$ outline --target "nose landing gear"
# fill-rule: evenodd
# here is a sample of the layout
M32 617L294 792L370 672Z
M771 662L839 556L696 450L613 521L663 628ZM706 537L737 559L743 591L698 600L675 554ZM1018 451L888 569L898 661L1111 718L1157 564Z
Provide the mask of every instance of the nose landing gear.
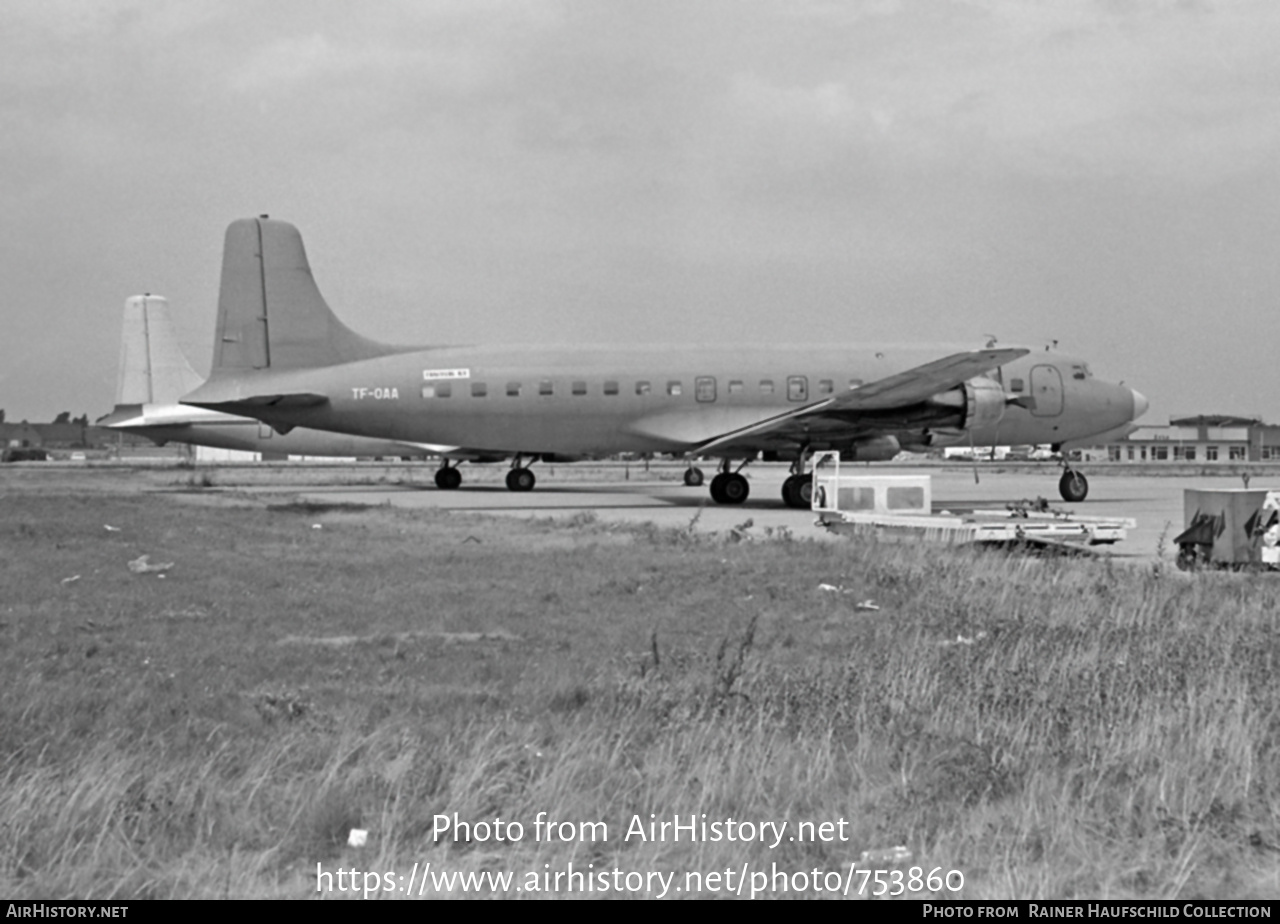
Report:
M1087 496L1089 488L1087 478L1081 473L1067 466L1059 482L1059 491L1062 498L1069 502L1083 502Z

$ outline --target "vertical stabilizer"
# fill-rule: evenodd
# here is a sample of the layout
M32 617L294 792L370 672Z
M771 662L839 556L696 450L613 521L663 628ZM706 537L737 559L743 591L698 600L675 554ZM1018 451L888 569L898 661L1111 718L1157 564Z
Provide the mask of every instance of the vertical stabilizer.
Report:
M328 366L402 352L401 348L380 344L357 335L339 321L328 306L315 283L298 230L291 224L264 217L234 221L226 232L213 363L212 379L262 369L282 370Z
M155 294L130 297L125 301L116 397L116 406L176 403L179 397L199 386L202 380L191 366L182 352L174 333L166 299Z

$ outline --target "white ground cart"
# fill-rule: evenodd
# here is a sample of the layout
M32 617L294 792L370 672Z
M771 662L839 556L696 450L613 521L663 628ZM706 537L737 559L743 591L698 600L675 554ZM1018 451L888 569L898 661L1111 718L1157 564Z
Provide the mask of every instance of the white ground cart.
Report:
M1136 524L1132 519L1089 517L1051 509L1047 503L1017 504L1003 510L976 509L964 512L932 512L931 478L927 475L867 475L861 467L858 474L842 474L838 452L823 452L814 458L812 508L820 524L837 533L870 535L889 540L920 540L955 544L970 543L992 546L1076 550L1122 541Z

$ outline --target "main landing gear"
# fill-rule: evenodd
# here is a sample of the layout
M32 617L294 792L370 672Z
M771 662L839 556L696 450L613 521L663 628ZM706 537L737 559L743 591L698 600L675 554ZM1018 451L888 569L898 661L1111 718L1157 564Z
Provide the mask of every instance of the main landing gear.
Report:
M513 492L527 492L533 490L536 483L536 477L530 469L521 465L521 456L516 456L511 469L506 475L506 487ZM462 475L456 465L450 465L447 459L435 473L434 477L437 488L443 490L456 490L462 483Z
M791 466L791 473L782 486L782 498L786 506L795 509L808 509L811 505L813 486L813 477L812 472L805 474L805 468L806 464L811 455L809 449L805 446Z
M721 460L718 474L710 482L710 495L717 504L735 505L743 503L750 494L750 484L740 471L748 462L743 462L736 471L731 470L729 459ZM812 473L805 474L804 468L810 453L805 449L792 465L790 476L784 482L782 488L782 498L786 506L797 509L810 508L813 488ZM685 473L685 484L693 486L701 481L701 471L692 467ZM696 476L698 481L691 481Z
M735 505L743 503L748 498L750 491L749 483L744 476L740 474L741 468L746 466L746 462L736 471L730 471L729 462L726 458L721 463L720 471L712 480L710 484L710 495L715 502L721 504Z
M512 463L512 467L506 477L506 485L509 490L515 492L525 492L532 491L536 483L536 477L530 469L522 465L522 459L521 455L516 455Z
M782 485L782 498L787 507L798 509L807 509L811 506L813 487L813 478L812 473L806 475L796 473L789 476Z
M438 489L445 490L455 490L462 484L462 476L456 465L451 466L447 460L443 460L442 467L435 472L435 482Z
M684 484L689 487L697 487L702 485L704 481L704 474L702 470L696 466L690 465L684 474Z

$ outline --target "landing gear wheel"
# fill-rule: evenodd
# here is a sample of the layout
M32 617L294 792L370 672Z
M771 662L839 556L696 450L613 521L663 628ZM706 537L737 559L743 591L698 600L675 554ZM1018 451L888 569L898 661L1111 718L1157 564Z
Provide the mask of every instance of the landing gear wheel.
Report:
M536 479L532 471L526 468L512 468L506 476L506 487L513 492L525 492L532 491L536 483Z
M792 475L785 480L782 487L782 497L786 506L796 509L808 509L811 505L813 486L812 475Z
M712 479L710 490L712 498L716 503L734 505L743 503L749 495L750 490L749 485L745 477L738 473L728 473L722 472Z
M746 501L750 492L750 486L745 477L738 473L731 473L727 477L722 490L727 504L740 504Z
M462 482L462 476L456 467L446 467L437 470L435 474L435 483L438 488L442 490L453 490L458 488Z
M684 474L684 485L691 487L697 487L702 485L704 481L704 474L701 469L694 467L689 467Z
M1064 500L1070 502L1082 502L1088 495L1088 481L1083 474L1074 470L1068 469L1062 476L1059 482L1059 491Z

